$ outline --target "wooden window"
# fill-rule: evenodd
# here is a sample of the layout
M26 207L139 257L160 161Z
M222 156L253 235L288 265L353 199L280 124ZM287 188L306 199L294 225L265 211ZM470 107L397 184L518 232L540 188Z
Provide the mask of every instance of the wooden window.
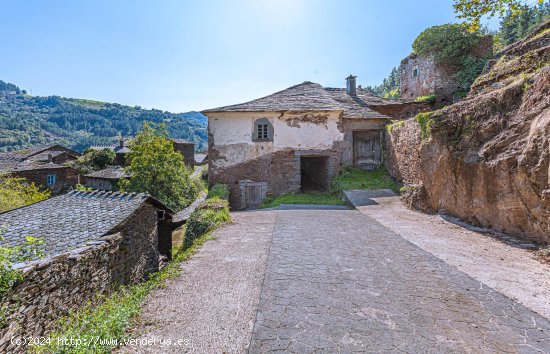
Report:
M252 141L259 142L264 142L273 141L273 127L270 121L266 118L261 118L255 120L253 124Z
M50 175L47 175L47 185L55 185L56 183L56 175L54 174Z
M257 139L261 140L265 140L268 139L268 124L258 124L257 127Z

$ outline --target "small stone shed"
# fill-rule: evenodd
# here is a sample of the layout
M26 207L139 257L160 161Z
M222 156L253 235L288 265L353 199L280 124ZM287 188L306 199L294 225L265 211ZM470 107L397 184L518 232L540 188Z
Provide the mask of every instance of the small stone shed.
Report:
M119 166L111 166L105 169L91 172L83 176L84 178L84 186L100 190L112 191L117 189L117 183L122 179L128 179L130 176L125 172L123 167Z
M67 191L79 183L79 172L75 169L69 166L68 163L77 159L80 155L79 153L60 145L48 145L50 146L4 153L0 154L0 172L23 178L24 178L30 183L34 183L35 185L51 191L52 195L56 195Z
M56 320L90 301L96 301L96 296L122 285L130 285L159 270L159 261L162 256L170 257L173 212L157 200L149 196L141 194L127 194L95 191L91 192L72 192L5 213L0 214L0 225L5 226L3 246L14 246L22 244L26 236L41 237L46 243L45 248L46 258L17 266L23 271L24 280L12 289L0 304L3 309L11 309L7 327L0 330L0 352L16 352L24 350L9 342L10 337L46 335Z
M209 184L224 183L230 186L230 205L236 209L257 207L266 194L277 195L287 193L328 190L331 178L336 175L342 165L351 165L368 170L383 167L385 158L384 149L385 126L395 112L402 114L403 109L398 107L404 103L386 100L374 96L366 90L356 86L356 77L351 75L346 80L346 88L326 88L317 83L305 82L256 100L245 103L207 110L203 112L208 118L209 146L208 152ZM379 113L381 107L387 114Z

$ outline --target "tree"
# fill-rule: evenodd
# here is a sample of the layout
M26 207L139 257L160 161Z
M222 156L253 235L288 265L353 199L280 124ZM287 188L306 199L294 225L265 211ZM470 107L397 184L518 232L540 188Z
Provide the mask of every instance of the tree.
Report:
M550 2L545 4L534 6L529 6L525 5L521 6L519 14L515 15L512 12L508 11L502 20L500 26L500 30L497 36L502 47L506 46L522 39L532 33L533 29L547 18L550 16Z
M33 184L27 183L25 179L4 174L0 176L0 213L31 204L43 200L48 199L50 195L50 191L40 191L40 189Z
M158 199L174 210L180 210L191 203L198 194L198 186L190 177L191 170L185 166L183 156L174 150L173 142L167 138L167 132L164 124L154 125L145 122L143 127L132 143L132 150L129 154L128 159L129 164L125 171L131 176L128 180L122 180L119 185L120 189L126 192L146 193Z
M470 31L476 31L480 29L481 19L485 16L490 18L496 15L502 18L508 12L513 16L520 14L526 2L525 0L454 0L454 4L453 6L459 18L465 19L469 23L468 27ZM543 4L545 0L536 0L539 5Z
M400 79L401 71L401 67L394 67L390 73L387 78L384 79L381 85L375 86L367 86L366 89L375 95L380 97L391 98L399 98Z
M113 164L116 156L115 152L110 149L105 148L100 150L91 149L87 149L81 157L74 163L74 167L82 171L92 171L104 169Z

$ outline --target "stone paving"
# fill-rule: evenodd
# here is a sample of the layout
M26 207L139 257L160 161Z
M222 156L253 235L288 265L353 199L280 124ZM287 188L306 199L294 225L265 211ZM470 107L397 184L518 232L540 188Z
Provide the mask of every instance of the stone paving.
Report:
M305 353L363 352L448 353L460 352L481 353L550 352L550 323L542 317L468 276L404 239L367 216L351 210L280 210L276 222L257 314L249 349L249 353L264 353L270 351ZM251 218L261 217L261 212L248 213Z

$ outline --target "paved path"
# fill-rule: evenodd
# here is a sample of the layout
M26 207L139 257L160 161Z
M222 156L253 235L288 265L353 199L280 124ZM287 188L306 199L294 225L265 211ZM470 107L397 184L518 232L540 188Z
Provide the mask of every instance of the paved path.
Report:
M145 306L141 338L186 339L190 342L183 350L156 346L123 348L128 352L168 353L172 352L221 353L262 353L273 351L302 353L369 352L441 353L446 352L496 353L517 352L550 352L550 323L542 317L477 281L399 236L373 219L354 210L281 210L234 213L235 224L223 227L215 233L218 240L207 242L195 257L184 265L185 273L154 294Z
M397 234L481 282L517 301L550 320L550 267L540 262L532 248L533 244L462 223L455 219L435 214L431 215L407 209L393 193L383 193L383 191L350 191L347 196L352 199L360 212L371 217Z
M550 351L550 322L487 287L395 234L372 219L355 211L317 211L280 211L274 235L250 349L250 353L262 353L273 350L301 353L310 352L324 352L328 353L357 351L378 352L491 352L495 353L516 352Z

